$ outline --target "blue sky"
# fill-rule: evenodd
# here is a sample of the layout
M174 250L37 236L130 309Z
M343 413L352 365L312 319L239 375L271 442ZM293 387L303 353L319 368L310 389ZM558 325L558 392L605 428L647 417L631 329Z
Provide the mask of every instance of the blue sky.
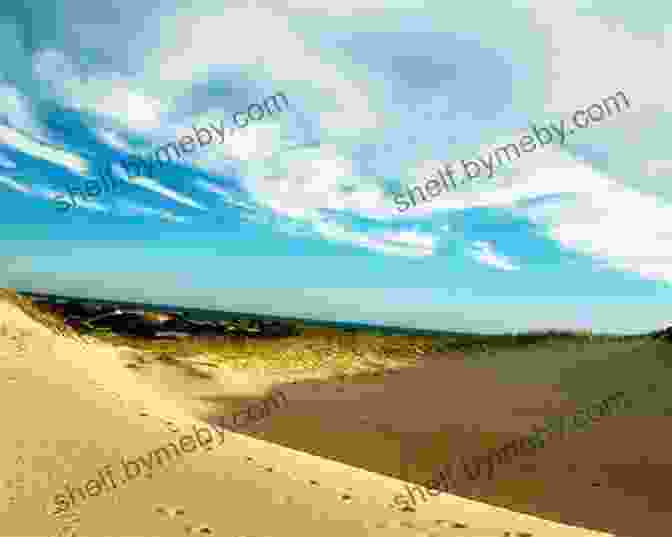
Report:
M479 0L462 4L303 0L264 4L205 1L189 7L173 2L58 2L52 5L26 0L21 7L3 6L0 15L0 43L3 53L0 89L0 286L73 294L335 320L373 322L423 328L491 332L553 328L575 328L627 333L653 329L671 323L672 167L668 145L672 87L666 71L672 37L669 2L651 3L646 10L605 2L516 2L506 7ZM422 183L445 163L476 158L529 132L530 122L543 127L620 91L627 95L632 107L578 132L563 144L549 144L497 171L493 179L465 185L402 213L397 210L393 194ZM148 152L212 123L234 127L231 115L280 91L289 98L290 108L233 131L223 143L211 144L150 176L131 181L118 166L111 169L122 186L68 212L58 211L53 196L96 175L96 164Z

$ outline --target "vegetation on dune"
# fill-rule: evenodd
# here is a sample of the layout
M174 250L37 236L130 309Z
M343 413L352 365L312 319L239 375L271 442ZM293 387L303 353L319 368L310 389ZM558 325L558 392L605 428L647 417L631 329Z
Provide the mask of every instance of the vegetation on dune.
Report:
M44 326L54 333L65 337L77 339L79 334L72 328L66 325L62 316L41 308L30 299L20 295L12 290L0 288L0 300L3 300L18 307L29 317L36 322Z
M563 342L586 342L612 339L614 337L585 334L550 332L512 335L443 337L410 335L387 335L374 331L346 331L337 328L302 326L300 335L291 337L261 338L242 336L196 337L156 340L122 336L98 334L97 339L117 345L130 347L147 352L169 355L178 358L206 357L213 364L226 364L235 368L254 368L300 372L327 370L333 375L354 376L410 366L423 358L449 358L452 352L457 356L546 344L551 345Z
M57 334L77 338L86 333L86 340L106 342L118 346L129 347L157 355L170 356L176 359L207 356L207 361L212 364L226 364L235 368L254 368L302 371L329 370L331 374L351 376L410 366L423 357L450 357L451 353L462 355L525 347L532 345L553 345L564 342L598 342L630 338L622 336L597 336L585 331L579 332L551 330L516 334L488 335L469 334L427 335L396 333L380 329L346 329L297 323L293 336L256 337L250 332L240 332L215 336L193 336L176 338L158 339L118 335L107 329L88 326L85 319L77 330L65 324L63 314L51 310L47 304L36 303L12 291L0 289L0 296L21 308L25 313Z

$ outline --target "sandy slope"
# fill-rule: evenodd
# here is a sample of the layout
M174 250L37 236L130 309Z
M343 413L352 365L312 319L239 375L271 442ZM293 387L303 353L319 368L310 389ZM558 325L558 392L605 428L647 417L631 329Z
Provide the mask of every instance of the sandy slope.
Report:
M86 500L72 510L78 519L68 534L63 521L48 513L55 512L54 495L62 492L65 481L75 488L92 479L105 464L113 465L118 476L120 457L134 458L177 439L166 419L188 433L194 421L188 410L169 394L156 391L125 367L117 349L89 345L52 334L14 306L0 300L0 322L6 326L0 333L0 397L4 429L0 439L0 470L3 480L0 492L0 536L40 536L65 535L130 537L208 535L235 537L400 535L499 537L525 535L543 537L605 534L561 525L453 496L438 496L416 513L400 513L388 507L392 498L404 485L400 481L225 430L222 443L211 451L195 451L117 489ZM456 522L467 528L452 528Z
M551 440L542 450L496 467L494 479L460 480L455 494L572 525L599 529L620 535L666 535L672 522L668 485L672 476L672 435L668 434L672 413L672 382L663 357L670 354L670 346L641 341L543 347L498 352L476 359L444 356L383 380L371 379L353 384L300 384L281 387L293 405L254 429L256 433L271 441L420 484L431 478L436 468L458 457L484 456L490 447L501 447L517 436L527 434L548 416L572 416L577 409L622 389L633 405L590 425L585 431L570 431L564 438ZM417 508L422 511L437 498L431 498L427 504L421 502ZM649 390L651 384L657 385L655 393Z

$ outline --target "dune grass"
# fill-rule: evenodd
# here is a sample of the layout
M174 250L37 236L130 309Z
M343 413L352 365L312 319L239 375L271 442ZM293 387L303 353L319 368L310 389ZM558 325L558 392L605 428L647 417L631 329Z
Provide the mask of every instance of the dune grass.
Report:
M33 320L49 329L52 333L74 339L79 339L78 334L75 330L64 323L63 317L57 314L42 310L30 299L20 295L13 290L0 288L0 300L3 300L18 307L29 317Z
M261 338L241 336L189 337L173 340L154 340L116 336L100 336L96 339L121 346L126 346L147 352L172 355L177 358L187 358L206 355L209 361L226 364L235 368L253 368L308 371L329 368L337 374L349 375L399 367L413 363L417 358L433 351L435 343L429 336L387 336L365 333L347 333L341 330L328 328L302 327L300 336Z
M580 345L606 340L623 339L612 336L594 336L589 332L551 331L496 335L458 334L439 336L408 334L386 334L381 330L347 330L326 326L298 325L300 335L288 337L253 337L237 335L225 335L213 337L189 337L173 339L152 339L117 335L100 331L81 333L65 325L62 315L19 295L13 291L0 289L0 296L21 308L29 316L58 334L91 342L98 341L118 346L128 347L156 355L178 359L201 357L213 365L224 364L234 368L254 368L302 372L328 370L330 375L353 377L411 366L420 359L427 357L445 356L456 353L477 358L487 357L497 351L543 345L554 346L565 344Z
M101 335L96 338L117 345L121 345L152 353L168 354L176 358L187 358L207 356L207 360L214 364L226 364L234 368L253 368L291 372L328 370L331 376L342 376L352 377L412 366L419 360L428 357L446 356L450 353L475 356L497 350L522 348L534 345L556 345L566 341L581 344L597 340L589 334L562 333L554 332L514 335L476 336L467 335L454 337L418 335L385 335L374 330L368 331L347 332L338 328L302 326L300 336L261 338L241 336L189 337L173 340L157 340L111 335Z

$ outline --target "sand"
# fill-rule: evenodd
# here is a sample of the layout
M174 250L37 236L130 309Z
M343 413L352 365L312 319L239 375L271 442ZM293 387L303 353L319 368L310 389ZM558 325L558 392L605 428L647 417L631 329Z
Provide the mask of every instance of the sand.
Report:
M136 457L177 439L176 428L187 434L195 423L206 426L214 411L211 399L219 394L213 385L190 384L181 392L177 376L144 374L127 366L129 355L108 345L87 343L56 335L25 315L19 308L0 299L0 395L5 427L0 439L0 536L99 536L132 537L202 535L237 537L403 535L497 537L530 535L536 537L609 535L538 518L453 495L437 496L412 513L402 513L391 507L392 498L403 489L405 481L235 432L223 431L223 443L211 451L196 451L152 472L151 478L138 478L106 494L88 498L65 515L55 516L54 495L62 492L66 482L76 487L95 477L98 470L108 464L118 468L120 458ZM264 422L270 424L284 412L310 412L306 387L297 385L293 393L281 387L291 400L290 410L280 410ZM358 401L360 415L383 412L365 401ZM408 423L422 433L424 423L408 409ZM353 415L351 402L337 402L345 417ZM265 391L269 385L255 384L249 392ZM237 378L236 395L246 392Z

